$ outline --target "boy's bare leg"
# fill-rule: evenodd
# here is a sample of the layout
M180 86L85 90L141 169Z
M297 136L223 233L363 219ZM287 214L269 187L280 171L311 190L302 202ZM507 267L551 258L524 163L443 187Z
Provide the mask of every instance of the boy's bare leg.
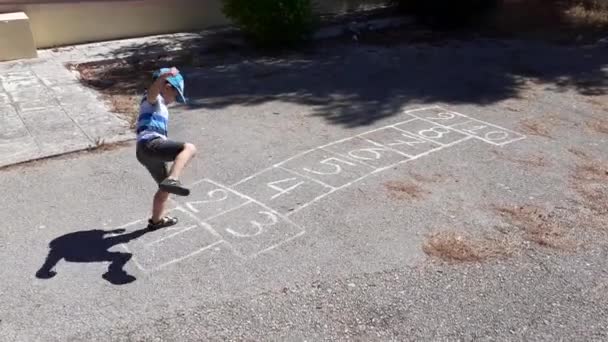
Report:
M159 222L162 218L164 214L166 207L166 202L168 201L170 194L164 191L158 190L155 195L153 201L153 209L152 218L151 218L154 223Z
M169 178L177 180L180 177L183 170L186 166L189 163L196 153L196 147L192 144L186 143L181 153L175 159L170 171Z

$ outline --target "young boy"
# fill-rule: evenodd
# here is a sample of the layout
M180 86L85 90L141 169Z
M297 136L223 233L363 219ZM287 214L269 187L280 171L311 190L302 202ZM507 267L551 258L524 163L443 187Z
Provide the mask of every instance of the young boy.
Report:
M161 68L153 74L153 82L148 89L140 104L140 112L137 122L137 142L136 155L138 160L150 173L159 187L154 197L153 202L152 216L149 220L148 228L156 229L173 225L177 223L177 218L164 215L167 200L171 194L182 196L188 196L191 192L181 185L179 178L183 170L196 153L196 149L193 144L180 142L169 139L167 129L169 114L167 106L174 102L185 103L184 90L184 81L177 68ZM169 162L174 163L169 169Z

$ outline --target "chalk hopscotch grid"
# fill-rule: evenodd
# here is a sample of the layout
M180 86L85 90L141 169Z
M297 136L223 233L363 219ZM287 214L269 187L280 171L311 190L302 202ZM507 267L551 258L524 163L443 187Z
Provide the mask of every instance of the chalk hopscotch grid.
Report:
M446 110L439 106L429 106L403 111L412 118L397 123L377 128L304 151L238 181L229 186L221 184L209 179L202 179L193 183L191 187L206 182L241 198L244 202L206 218L202 219L198 216L190 203L200 203L206 201L196 201L188 202L184 205L174 200L176 204L174 210L179 210L193 219L199 225L184 227L145 246L150 246L172 238L196 228L202 227L219 240L183 256L164 263L152 268L145 268L133 257L134 264L143 272L150 273L187 259L219 245L226 245L237 257L245 259L253 259L291 241L305 234L305 230L288 217L318 202L324 198L338 191L346 188L370 176L429 155L472 139L498 146L503 146L526 138L525 135L479 120L457 112ZM273 244L261 250L250 255L243 255L207 222L213 219L242 208L250 204L256 204L281 221L298 229L298 233L278 243ZM282 170L308 181L316 183L329 190L294 208L289 213L283 214L261 201L234 189L236 187L252 180L261 175L275 169ZM312 176L285 166L289 162L294 161L316 151L321 151L336 157L373 170L340 186L332 186ZM404 159L383 167L376 167L360 159L347 154L335 152L329 148L354 139L359 139L379 148L403 156ZM413 155L404 152L375 140L365 137L372 133L387 129L394 129L412 138L427 142L437 146L423 152ZM398 127L419 121L432 125L430 131L437 127L445 130L441 132L454 132L465 136L450 143L443 143L414 132ZM492 133L496 134L503 133L504 141L497 142L487 137ZM431 117L419 114L430 110L440 111ZM146 220L136 220L118 228L123 228L144 222ZM482 136L474 134L486 128L493 129ZM465 126L471 123L475 124L475 130L467 130ZM466 121L457 121L452 124L445 122L453 119L461 119ZM122 248L131 253L125 244L121 244ZM435 130L436 134L444 135Z
M431 120L427 117L415 115L418 111L406 112L410 115L435 125L450 129L458 132L462 134L469 135L476 139L480 140L487 143L499 146L503 146L526 138L526 136L508 129L480 120L472 118L466 115L453 111L444 110L442 107L437 106L431 109L443 110L436 117L435 121ZM491 127L498 131L502 131L510 133L510 134L519 137L508 140L501 143L497 143L489 139L480 137L466 130L461 129L457 127L471 122L475 122L483 125L486 127ZM442 118L436 118L442 114L446 114L466 118L467 121L458 123L451 125L443 125L437 121L450 120L449 116Z

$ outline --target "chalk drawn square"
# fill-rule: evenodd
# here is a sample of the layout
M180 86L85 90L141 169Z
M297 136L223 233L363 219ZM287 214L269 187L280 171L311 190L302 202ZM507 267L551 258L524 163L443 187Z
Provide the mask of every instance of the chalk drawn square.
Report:
M442 126L433 124L433 123L422 120L414 120L406 123L395 125L396 128L431 141L444 145L454 144L469 138L469 136L452 129Z
M191 194L188 198L188 202L185 203L185 207L195 214L201 221L203 221L231 210L237 208L247 202L247 200L228 190L218 186L206 180L204 180L194 184L191 188Z
M390 148L378 145L368 140L357 137L344 140L326 147L324 149L371 166L377 169L383 169L410 159L409 157Z
M388 127L383 129L361 135L360 137L378 145L385 146L388 148L398 151L412 158L432 151L441 148L442 145L421 138L392 127Z
M434 108L430 108L410 113L410 115L417 117L417 118L433 122L434 123L445 126L450 126L468 121L470 119L468 116L458 113L444 109L440 107L436 107Z
M370 174L375 170L374 168L336 155L330 152L322 150L315 150L281 164L280 167L291 170L307 178L313 179L321 183L335 188L339 188L345 186Z
M331 188L322 185L307 178L299 176L285 170L278 168L271 168L251 178L244 182L234 186L234 190L253 198L282 214L287 214L300 208L307 203L331 191Z
M221 242L221 237L211 229L208 225L197 220L191 217L182 209L173 209L167 214L179 217L179 223L174 226L149 232L142 236L126 243L122 247L129 252L133 254L133 262L143 271L153 271L184 260L194 256L205 251ZM120 227L125 229L129 232L145 228L147 225L147 220L142 220L126 226Z
M208 222L212 228L220 233L224 239L232 248L237 256L244 258L251 258L274 249L287 242L296 238L304 233L302 229L294 224L282 218L276 213L269 210L265 207L256 203L250 203L238 209L217 217Z
M525 138L525 136L515 132L482 121L471 119L466 122L452 126L452 128L456 129L465 133L473 135L476 138L485 142L496 145L504 145Z

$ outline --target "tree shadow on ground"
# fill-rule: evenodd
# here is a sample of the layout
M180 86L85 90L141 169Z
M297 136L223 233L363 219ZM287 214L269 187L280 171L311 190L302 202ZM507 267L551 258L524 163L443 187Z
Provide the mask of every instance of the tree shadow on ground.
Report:
M149 72L164 65L175 65L183 71L186 79L186 94L190 100L190 109L221 109L232 105L251 106L274 101L293 103L311 107L312 115L325 118L329 123L353 127L372 124L378 120L399 114L405 106L439 103L489 105L508 99L521 97L532 82L538 86L551 87L555 91L567 92L572 91L588 96L603 95L608 92L608 49L601 45L579 46L560 46L531 41L507 41L443 35L427 30L402 29L391 32L383 32L376 39L363 37L356 43L349 38L320 42L297 51L268 54L245 48L239 49L230 47L230 40L215 39L226 47L215 49L197 47L178 53L168 52L160 57L144 61L140 58L149 51L163 49L163 43L141 46L128 46L129 51L138 51L136 59L116 68L106 70L106 79L124 77L125 72L140 80L123 83L117 81L106 87L117 93L140 94L149 81ZM115 53L121 56L125 51L118 49Z
M36 277L40 279L49 279L54 277L56 273L53 269L62 259L68 262L82 263L103 262L110 262L107 272L102 275L103 278L114 285L121 285L131 283L137 279L133 276L128 274L123 268L131 258L133 254L122 252L112 252L108 250L112 247L136 239L153 230L146 228L123 234L126 230L122 229L110 231L98 230L80 231L71 233L58 237L49 243L50 250L44 263L36 273Z
M607 75L608 51L604 48L567 48L526 43L474 42L461 41L439 46L383 46L346 44L319 50L311 54L297 54L284 58L257 58L193 70L188 81L188 93L195 107L216 109L234 105L250 106L272 101L287 102L311 106L313 115L325 118L330 123L353 127L372 124L378 120L400 113L405 106L440 103L490 105L506 99L521 97L531 81L541 86L550 86L557 91L574 91L584 95L604 95L608 89Z

